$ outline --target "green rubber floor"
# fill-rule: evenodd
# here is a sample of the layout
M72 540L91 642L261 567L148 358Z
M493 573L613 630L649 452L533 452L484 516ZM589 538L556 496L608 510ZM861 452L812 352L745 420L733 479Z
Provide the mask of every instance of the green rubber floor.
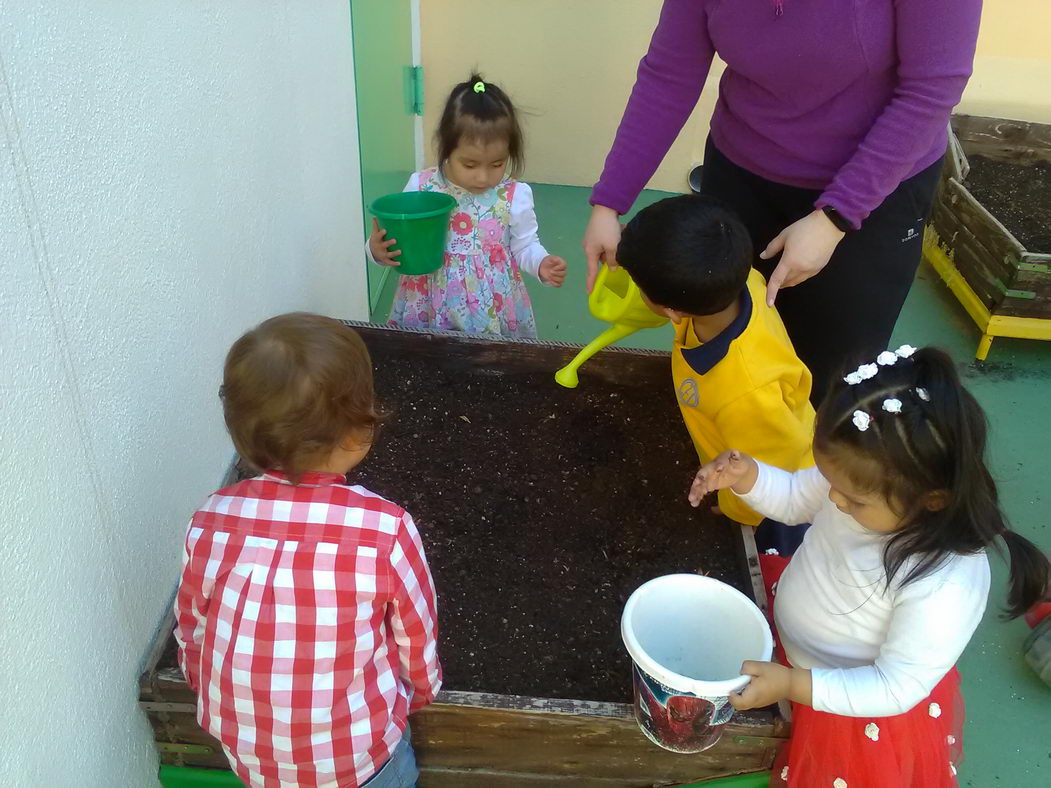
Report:
M1015 529L1051 553L1051 512L1044 498L1051 500L1048 454L1051 443L1051 342L996 339L987 363L980 369L971 364L979 337L975 326L933 270L924 263L904 309L893 342L940 345L958 359L967 382L990 416L992 465L1008 515ZM960 662L968 718L965 730L965 760L959 771L961 785L983 788L1051 785L1051 689L1040 682L1026 667L1020 650L1027 631L1024 621L1002 622L997 617L1005 596L1006 569L1002 560L993 556L993 591L985 618ZM587 343L605 327L589 315L583 290L584 268L580 243L588 215L588 189L537 184L533 186L542 240L550 251L568 260L570 273L562 289L544 288L534 280L528 282L541 339ZM670 346L670 328L638 332L621 343L626 346L663 349ZM641 207L668 195L646 191L636 206ZM375 317L385 319L392 288L384 302L385 309ZM586 365L579 385L586 385Z

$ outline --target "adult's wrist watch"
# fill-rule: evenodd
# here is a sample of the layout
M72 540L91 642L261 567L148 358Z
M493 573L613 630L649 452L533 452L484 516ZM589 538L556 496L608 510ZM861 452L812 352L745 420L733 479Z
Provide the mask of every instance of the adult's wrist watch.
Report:
M831 223L839 230L844 233L849 233L854 229L848 220L844 217L834 208L830 206L825 206L821 209Z

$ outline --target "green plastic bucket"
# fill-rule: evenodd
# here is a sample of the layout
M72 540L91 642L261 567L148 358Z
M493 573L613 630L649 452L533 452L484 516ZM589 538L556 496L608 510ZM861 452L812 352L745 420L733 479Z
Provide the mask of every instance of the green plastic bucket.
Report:
M245 788L243 784L232 771L161 765L159 772L159 778L163 788Z
M396 243L391 250L401 250L401 255L394 259L400 264L394 269L401 275L420 275L430 273L441 268L444 258L450 215L456 204L455 198L443 193L417 191L397 193L378 198L370 206L371 213L376 216L382 229L387 231L386 240L394 239Z

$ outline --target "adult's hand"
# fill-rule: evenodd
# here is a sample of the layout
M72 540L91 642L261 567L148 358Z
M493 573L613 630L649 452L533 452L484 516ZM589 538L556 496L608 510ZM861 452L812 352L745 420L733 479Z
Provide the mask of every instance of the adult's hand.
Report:
M827 264L836 247L844 235L820 209L815 211L784 229L759 256L763 259L769 259L781 252L781 258L770 278L767 290L767 304L773 306L779 289L800 284L820 272Z
M588 268L586 283L586 291L591 294L600 263L614 265L616 261L616 253L621 235L621 227L617 212L605 206L595 204L584 236L583 243Z

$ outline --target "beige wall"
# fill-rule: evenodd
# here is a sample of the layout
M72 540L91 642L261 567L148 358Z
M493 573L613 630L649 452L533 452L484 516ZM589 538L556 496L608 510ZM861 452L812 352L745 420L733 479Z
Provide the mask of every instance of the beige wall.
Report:
M597 179L635 77L636 65L645 51L661 5L659 0L422 0L422 58L427 71L425 130L429 164L434 160L430 139L449 88L477 66L485 76L505 87L523 112L527 143L527 179L539 182L589 186ZM1051 48L1047 44L1051 23L1051 3L1047 0L986 0L974 75L961 105L960 111L1051 123ZM700 159L721 65L717 63L692 118L649 185L655 188L681 192L690 166Z
M981 31L973 75L960 106L960 111L973 114L1051 123L1051 3L1046 0L985 0Z
M645 52L662 0L421 0L422 53L426 74L426 107L427 163L433 163L433 132L451 85L467 78L474 67L507 90L523 114L527 148L527 179L536 182L591 186L598 177L635 78L637 63ZM683 190L689 163L701 154L693 149L714 103L703 100L688 127L695 131L683 134L652 183L655 187L673 190Z

